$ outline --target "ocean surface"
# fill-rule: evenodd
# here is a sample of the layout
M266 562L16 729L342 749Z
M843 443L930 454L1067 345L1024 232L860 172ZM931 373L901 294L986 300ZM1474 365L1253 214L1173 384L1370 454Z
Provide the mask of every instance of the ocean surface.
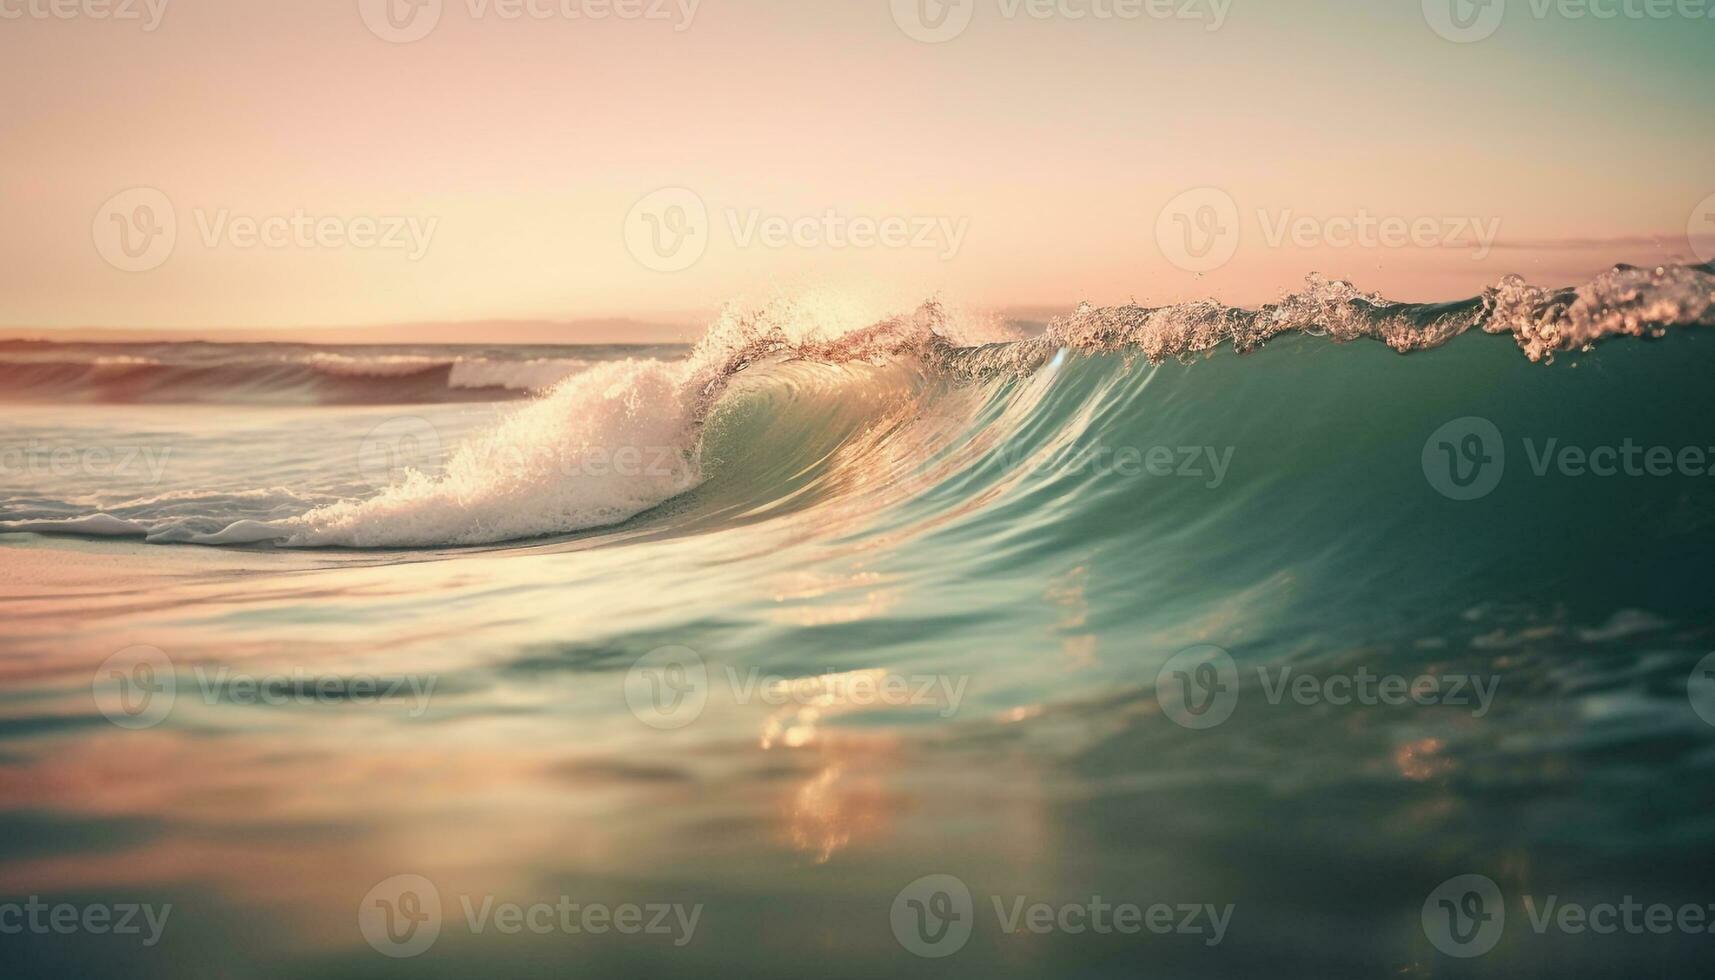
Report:
M1476 298L1402 305L1326 279L1266 307L1083 308L1023 337L968 323L936 303L876 322L845 322L807 302L726 311L696 345L595 347L0 343L0 945L9 973L78 976L1476 976L1697 975L1715 950L1715 596L1715 266L1617 269L1570 289L1505 280Z

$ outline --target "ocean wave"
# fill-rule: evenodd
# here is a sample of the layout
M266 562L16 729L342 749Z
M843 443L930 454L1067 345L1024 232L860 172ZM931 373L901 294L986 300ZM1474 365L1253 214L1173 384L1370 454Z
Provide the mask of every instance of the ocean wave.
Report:
M1238 353L1252 352L1274 337L1291 332L1324 337L1339 343L1371 338L1403 353L1435 348L1472 329L1511 336L1531 361L1552 361L1556 353L1591 349L1599 341L1618 336L1658 336L1672 327L1715 325L1715 264L1698 266L1616 267L1580 287L1537 287L1511 275L1473 298L1445 303L1401 303L1362 291L1349 282L1310 276L1302 290L1253 310L1204 301L1164 307L1080 307L1075 314L1051 322L1046 343L1086 351L1138 351L1154 361L1197 354L1228 344Z
M1542 289L1511 278L1469 300L1440 304L1397 304L1341 281L1312 278L1303 290L1254 310L1200 302L1168 307L1082 307L1030 339L985 341L985 331L932 300L908 314L868 321L804 301L782 300L753 310L727 309L683 360L629 359L582 365L494 428L455 446L436 470L412 471L371 495L309 502L280 498L193 502L149 503L95 513L64 508L5 514L0 530L139 536L154 542L372 548L464 546L564 535L621 524L702 488L731 456L750 454L729 439L710 451L711 419L733 432L733 399L762 398L767 411L792 433L765 440L779 458L746 481L763 498L723 503L732 513L760 512L838 480L887 493L939 485L965 469L994 463L994 448L1012 432L1030 429L1037 399L1047 398L1050 376L1070 356L1140 355L1152 363L1202 359L1220 346L1245 354L1289 333L1341 343L1371 339L1403 354L1438 347L1469 331L1510 336L1528 360L1545 362L1614 337L1658 336L1673 328L1715 325L1715 268L1703 266L1615 269L1578 288ZM1087 391L1077 423L1043 436L1033 459L1074 451L1097 420L1135 412L1146 380L1118 374ZM456 369L457 362L414 356L354 358L331 354L309 367L329 376L398 381ZM464 362L483 382L535 384L569 364L520 361L483 377L492 364ZM767 394L771 383L800 387L791 398ZM808 376L791 365L815 366Z
M598 365L569 378L493 430L459 446L437 475L414 472L374 496L317 508L297 518L242 530L246 541L272 536L288 546L403 547L481 544L572 532L616 524L679 496L702 482L701 426L736 376L757 363L785 358L832 364L859 362L880 365L905 356L946 349L947 316L939 304L927 304L915 314L848 329L834 327L793 303L781 303L750 314L730 309L721 316L683 362L629 360ZM589 461L629 450L629 463L610 459L597 470ZM207 535L190 535L189 539L214 544Z
M535 358L524 360L506 360L483 357L435 357L423 355L374 355L356 356L318 351L305 362L315 370L339 377L372 378L399 378L431 372L444 373L444 384L453 389L503 389L516 392L544 392L566 378L590 366L592 361L575 358Z
M54 347L44 351L0 351L0 400L134 404L400 404L521 398L547 389L594 363L588 359L551 357L519 359L480 356L405 354L351 354L336 352L226 354L215 359L202 352L176 359L130 354L100 354Z

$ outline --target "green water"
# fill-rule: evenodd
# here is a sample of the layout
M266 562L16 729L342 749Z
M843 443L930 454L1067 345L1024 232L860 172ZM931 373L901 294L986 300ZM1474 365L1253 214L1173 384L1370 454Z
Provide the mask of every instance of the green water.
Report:
M925 373L906 365L775 363L742 373L706 420L698 488L611 529L473 548L364 551L171 547L126 540L0 535L7 621L0 700L0 904L172 908L158 937L46 929L0 935L7 965L22 975L233 976L517 975L1450 976L1685 974L1708 962L1713 936L1676 925L1666 932L1532 927L1544 904L1709 905L1715 682L1699 680L1711 643L1708 562L1715 539L1712 341L1683 331L1532 365L1507 337L1470 335L1427 353L1287 336L1259 352L1153 365L1112 354L1061 353L1023 373ZM224 488L306 485L340 461L394 408L215 409L168 405L140 412L45 407L18 416L30 438L159 442L179 450L168 479ZM1499 935L1437 944L1438 888L1462 874L1493 881L1506 914ZM458 404L412 408L449 434L481 431L502 409ZM1673 455L1665 474L1646 466L1656 446ZM1619 472L1586 472L1610 448Z

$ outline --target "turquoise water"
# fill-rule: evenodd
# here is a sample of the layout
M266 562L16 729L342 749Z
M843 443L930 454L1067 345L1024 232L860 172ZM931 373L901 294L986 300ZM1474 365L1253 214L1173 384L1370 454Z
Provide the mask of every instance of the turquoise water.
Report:
M1707 962L1713 937L1679 918L1667 931L1574 929L1543 907L1710 906L1715 710L1708 561L1715 548L1715 348L1701 330L1548 345L1552 364L1524 357L1543 333L1480 330L1502 301L1378 312L1419 332L1342 343L1219 313L1226 346L1196 339L1209 310L1179 321L1182 358L1146 359L1160 333L1119 332L1142 311L1091 312L1039 340L971 347L846 334L840 346L746 342L723 348L529 352L567 369L557 388L441 397L417 382L362 399L294 374L246 397L91 402L38 394L10 407L0 572L7 582L0 696L0 928L6 903L171 909L156 933L22 931L0 937L20 971L157 976L579 974L1234 976L1684 974ZM1704 303L1655 320L1707 326L1708 282L1694 281Z

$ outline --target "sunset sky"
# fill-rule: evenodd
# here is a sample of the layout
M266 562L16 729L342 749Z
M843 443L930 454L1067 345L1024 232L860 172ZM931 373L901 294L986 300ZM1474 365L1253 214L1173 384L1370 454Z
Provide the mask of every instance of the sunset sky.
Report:
M603 318L692 319L724 302L813 285L906 307L931 294L983 309L1215 297L1245 304L1272 299L1314 270L1407 300L1467 296L1512 271L1541 282L1572 282L1610 264L1715 256L1715 131L1708 103L1715 75L1715 17L1573 18L1563 6L1511 0L1490 37L1459 44L1432 29L1434 1L1173 0L1168 17L1095 15L1129 8L1125 0L1063 0L1072 16L1035 17L1010 0L700 0L535 0L538 16L503 17L518 0L398 1L389 22L379 0L56 0L73 18L54 17L55 0L0 0L0 189L0 328L354 326L416 322ZM1203 270L1172 243L1231 219L1199 196L1182 220L1161 214L1177 196L1202 187L1232 201L1241 231L1229 258ZM1367 216L1417 224L1417 244L1344 243L1340 229ZM166 254L124 253L160 228L162 200L177 230ZM960 27L956 37L930 44L911 35ZM783 243L768 235L808 216ZM564 17L633 9L648 16Z

